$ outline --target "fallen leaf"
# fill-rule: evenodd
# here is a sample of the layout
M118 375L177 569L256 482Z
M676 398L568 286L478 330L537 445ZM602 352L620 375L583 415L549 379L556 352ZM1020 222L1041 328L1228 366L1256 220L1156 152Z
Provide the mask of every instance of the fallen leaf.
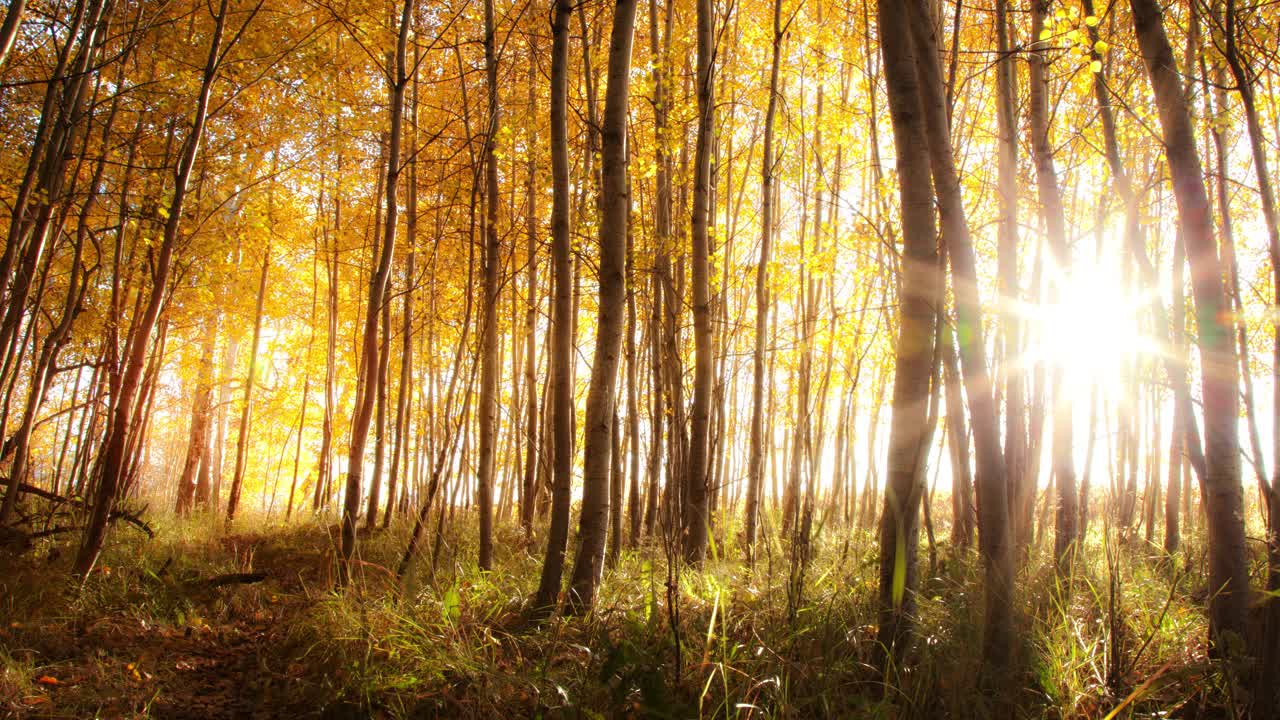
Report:
M33 706L44 704L49 702L49 698L46 696L27 696L29 697L24 697L22 701L24 705Z
M63 683L55 677L46 675L42 675L35 680L37 684L48 686L57 686Z

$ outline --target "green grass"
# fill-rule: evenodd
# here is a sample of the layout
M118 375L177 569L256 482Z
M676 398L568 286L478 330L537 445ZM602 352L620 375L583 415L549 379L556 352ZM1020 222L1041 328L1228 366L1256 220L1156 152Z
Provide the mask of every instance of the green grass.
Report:
M933 575L922 546L918 641L906 661L883 677L874 665L878 554L869 531L826 528L793 613L788 606L788 551L774 538L759 553L754 571L743 566L734 527L720 528L716 555L699 571L682 570L677 579L679 625L671 628L665 552L656 544L623 553L620 565L606 571L593 615L530 623L526 607L538 580L544 538L528 543L513 525L499 525L495 570L482 574L475 565L475 525L461 512L448 527L435 571L430 568L430 543L402 587L392 577L408 531L398 526L364 539L353 585L336 593L332 529L323 525L268 526L248 518L225 533L215 521L158 518L156 540L117 527L97 572L78 590L65 579L73 546L46 543L20 558L0 562L0 715L44 717L147 717L192 702L235 698L269 717L632 717L1101 718L1120 706L1115 717L1230 716L1235 669L1207 658L1202 539L1192 531L1185 552L1170 562L1134 543L1120 551L1114 624L1100 522L1094 528L1069 582L1057 581L1048 548L1034 548L1020 566L1017 587L1019 644L1013 668L993 684L983 681L981 662L983 599L979 559L942 543ZM208 589L197 581L227 572L267 572L265 583ZM234 687L212 695L198 683L231 674ZM59 679L60 685L40 685L42 675Z

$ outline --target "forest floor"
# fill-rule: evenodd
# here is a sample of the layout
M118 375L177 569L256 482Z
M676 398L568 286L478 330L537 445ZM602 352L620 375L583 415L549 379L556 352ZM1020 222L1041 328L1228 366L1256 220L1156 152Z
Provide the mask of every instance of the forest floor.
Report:
M537 582L543 540L526 541L515 527L499 527L497 570L483 574L474 567L473 529L463 521L426 552L403 587L392 576L408 529L396 527L366 536L353 586L335 593L333 530L317 524L281 526L245 520L224 532L216 521L159 519L155 540L122 526L114 529L108 552L82 588L67 582L72 544L45 543L18 557L0 556L0 716L40 718L687 717L1042 717L1046 718L1227 717L1244 702L1234 681L1248 669L1206 657L1202 552L1195 535L1175 564L1138 551L1110 572L1100 535L1087 547L1067 593L1043 553L1032 553L1019 574L1019 648L1014 671L981 683L981 572L976 556L940 545L931 573L928 548L921 547L920 639L910 663L887 679L875 670L876 554L869 531L829 531L802 577L793 576L784 543L765 543L753 571L746 568L732 542L700 572L684 570L670 585L661 544L630 551L605 575L596 612L589 618L555 618L535 625L527 619L527 600Z

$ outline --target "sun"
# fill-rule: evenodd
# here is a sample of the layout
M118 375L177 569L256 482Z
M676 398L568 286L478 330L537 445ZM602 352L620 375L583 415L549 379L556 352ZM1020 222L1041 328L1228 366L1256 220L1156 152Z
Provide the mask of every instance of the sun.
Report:
M1109 384L1119 381L1124 367L1140 356L1155 352L1159 345L1150 336L1143 320L1147 316L1155 290L1139 292L1119 274L1114 263L1085 263L1066 271L1053 267L1049 276L1058 289L1056 297L1041 304L1025 307L1027 345L1023 365L1030 367L1042 363L1064 369L1067 393L1095 384Z

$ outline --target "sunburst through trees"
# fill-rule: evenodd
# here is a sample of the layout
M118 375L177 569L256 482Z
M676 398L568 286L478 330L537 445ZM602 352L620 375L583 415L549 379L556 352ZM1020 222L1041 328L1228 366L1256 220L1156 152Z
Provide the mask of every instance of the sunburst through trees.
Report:
M8 0L0 33L0 598L0 705L11 714L145 714L188 706L272 716L345 702L356 714L755 716L923 715L1273 717L1280 701L1280 329L1280 230L1272 172L1280 157L1276 8L1230 0L976 0L483 0L217 0ZM188 642L129 640L156 668L104 674L105 650L53 648L59 635L127 620ZM228 652L280 665L254 698L183 681L190 655ZM235 651L220 640L232 627L256 638ZM208 672L247 677L234 657Z

